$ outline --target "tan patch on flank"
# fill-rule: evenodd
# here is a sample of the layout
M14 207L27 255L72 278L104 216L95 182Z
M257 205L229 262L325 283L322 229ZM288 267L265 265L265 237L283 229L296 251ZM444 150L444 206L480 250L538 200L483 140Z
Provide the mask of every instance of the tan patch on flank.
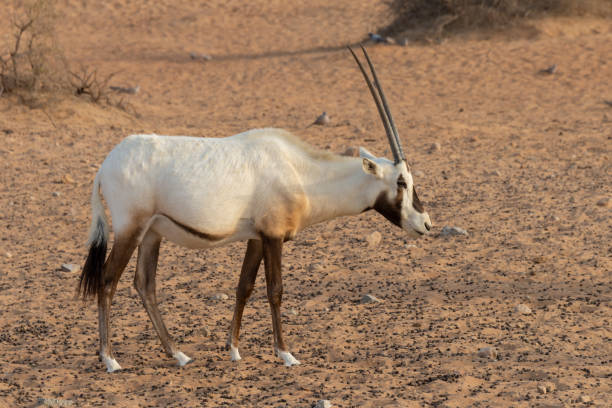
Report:
M310 206L308 199L303 193L288 193L279 196L279 200L275 203L270 203L265 212L255 223L256 229L261 233L269 237L280 238L293 238L302 227Z

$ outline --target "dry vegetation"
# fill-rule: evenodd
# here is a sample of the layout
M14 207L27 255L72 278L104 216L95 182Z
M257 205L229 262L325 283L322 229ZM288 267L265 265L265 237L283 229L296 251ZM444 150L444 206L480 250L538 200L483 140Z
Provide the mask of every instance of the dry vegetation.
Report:
M65 61L63 54L56 41L55 30L57 16L54 7L54 2L49 0L38 0L32 1L20 2L11 18L11 33L0 46L0 92L11 92L19 90L33 93L43 91L55 91L65 87L64 75L65 69Z
M538 1L526 0L391 0L390 7L394 15L392 23L381 32L385 35L421 39L432 37L438 38L458 33L471 32L475 30L496 31L518 26L524 29L529 25L529 21L533 19L551 15L576 16L612 16L612 2L608 0L542 0ZM531 32L534 30L527 30L523 32Z

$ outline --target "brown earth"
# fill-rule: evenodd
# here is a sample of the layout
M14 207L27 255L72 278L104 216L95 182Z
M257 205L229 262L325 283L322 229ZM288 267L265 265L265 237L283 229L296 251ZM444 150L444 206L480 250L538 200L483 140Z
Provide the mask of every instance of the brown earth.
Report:
M0 406L35 406L48 397L47 404L82 406L273 406L308 407L325 398L338 407L503 406L525 407L610 406L612 376L611 307L612 234L611 209L598 201L611 197L612 109L602 101L612 99L612 25L609 20L541 20L538 38L480 41L464 38L426 46L369 46L386 88L407 154L417 172L416 185L434 223L433 234L414 242L374 212L313 226L284 247L284 324L287 339L302 366L286 368L272 355L271 322L262 275L245 313L240 363L231 363L224 349L244 243L216 250L194 251L163 243L158 280L160 306L173 335L195 362L181 369L165 355L132 285L134 260L123 275L113 306L113 344L123 371L108 375L97 357L97 314L95 306L74 300L78 272L61 272L60 264L84 262L92 178L106 154L125 136L138 132L224 137L251 128L270 126L287 128L314 145L336 151L360 144L379 154L388 154L385 137L362 79L344 46L361 40L388 20L384 4L349 0L301 2L216 0L185 6L174 0L93 2L60 0L59 39L71 63L96 67L102 74L120 71L110 85L142 87L138 95L124 97L123 108L93 104L84 97L68 96L31 109L18 103L15 95L0 96ZM441 237L444 225L464 227L470 236ZM331 125L307 127L323 110L329 113ZM477 356L479 348L493 345L499 353L493 360ZM384 235L379 247L369 247L365 238L376 230ZM361 305L359 299L369 292L384 302ZM213 56L211 61L192 61L190 51ZM521 302L534 311L522 316L513 310ZM538 73L554 63L558 68L552 76ZM220 291L230 296L218 302L209 298ZM0 35L5 36L9 26L0 24ZM3 22L10 9L0 9ZM429 152L436 141L442 149ZM545 395L537 388L550 385Z

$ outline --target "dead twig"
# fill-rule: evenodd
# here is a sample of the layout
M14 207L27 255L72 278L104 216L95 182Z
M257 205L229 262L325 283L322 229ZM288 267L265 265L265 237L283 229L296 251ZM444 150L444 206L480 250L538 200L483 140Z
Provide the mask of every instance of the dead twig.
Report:
M88 95L93 102L97 103L105 96L110 80L119 72L115 72L99 79L97 69L84 66L81 66L79 72L69 71L71 77L70 81L75 90L75 95Z

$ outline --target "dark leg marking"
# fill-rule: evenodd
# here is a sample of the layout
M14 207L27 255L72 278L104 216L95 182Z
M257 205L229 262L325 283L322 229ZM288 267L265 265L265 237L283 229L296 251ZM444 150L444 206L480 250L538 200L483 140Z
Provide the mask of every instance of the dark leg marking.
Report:
M284 351L288 351L283 339L282 330L280 308L282 300L283 289L282 284L281 263L283 239L262 237L263 251L263 256L264 260L268 300L271 308L274 337L274 345L276 350Z
M245 305L253 290L257 273L263 257L263 250L262 241L253 239L248 241L247 248L240 275L239 282L236 292L236 303L228 341L228 346L238 347L241 321Z
M100 335L100 355L109 358L114 358L112 352L110 341L110 310L111 304L119 279L136 247L137 243L136 241L137 233L133 233L128 237L121 236L117 237L110 254L104 266L102 281L99 289L98 296L99 327Z

